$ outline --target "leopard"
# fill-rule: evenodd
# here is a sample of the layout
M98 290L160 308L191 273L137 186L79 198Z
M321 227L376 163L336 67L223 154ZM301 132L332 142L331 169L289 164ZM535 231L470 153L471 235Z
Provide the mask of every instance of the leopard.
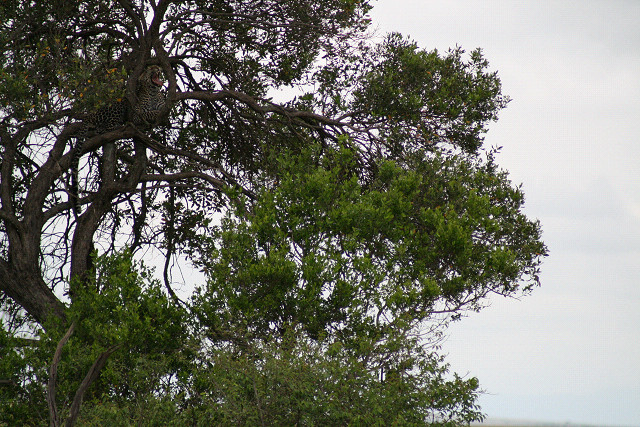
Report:
M86 140L93 136L113 131L123 126L128 122L130 107L128 101L120 100L99 109L82 120L82 124L74 137L76 141L71 162L71 181L69 198L75 215L80 215L78 177L80 160L83 154L83 147ZM157 121L161 112L165 106L166 99L161 87L165 84L162 78L162 70L157 64L146 68L140 76L137 83L137 103L132 107L131 122L135 127L146 127L153 126Z

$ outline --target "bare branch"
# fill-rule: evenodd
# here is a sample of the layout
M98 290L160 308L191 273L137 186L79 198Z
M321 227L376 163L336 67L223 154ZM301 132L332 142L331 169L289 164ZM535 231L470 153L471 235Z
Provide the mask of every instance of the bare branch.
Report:
M124 9L135 25L139 35L143 34L142 22L145 22L142 16L134 11L131 5L132 3L127 0L117 0L117 3Z
M218 179L207 174L201 172L193 171L186 171L188 172L183 172L171 174L164 174L144 175L141 177L141 181L164 181L168 182L191 179L192 178L198 178L207 181L219 190L221 190L228 186L225 182Z
M49 408L50 420L50 427L56 427L60 425L58 417L55 399L55 390L57 378L57 370L62 354L63 348L75 330L76 324L74 321L70 326L65 334L58 343L51 365L49 373L49 377L47 391L47 399Z
M270 102L261 105L259 100L247 94L241 92L230 90L220 90L218 91L203 91L181 92L176 94L176 100L190 99L213 102L228 99L234 99L243 103L257 113L264 115L271 113L276 113L294 119L310 120L317 123L341 128L353 128L352 124L342 121L350 115L343 115L340 120L333 119L313 112L292 109Z
M90 368L77 390L72 404L70 410L70 414L64 426L70 427L73 426L78 416L81 404L85 394L90 385L98 378L100 372L105 365L108 358L114 351L121 347L121 344L111 347L101 354Z

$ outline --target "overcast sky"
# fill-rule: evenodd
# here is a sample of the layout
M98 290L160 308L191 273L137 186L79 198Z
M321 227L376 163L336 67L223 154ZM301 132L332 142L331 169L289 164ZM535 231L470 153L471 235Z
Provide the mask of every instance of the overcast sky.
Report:
M501 166L509 171L514 183L522 183L526 198L526 214L541 221L550 255L542 266L542 287L523 300L492 299L492 306L451 326L444 348L454 371L478 377L487 393L479 401L490 418L524 419L575 424L640 426L640 1L486 1L373 0L372 18L382 34L393 30L412 37L422 48L444 50L457 44L469 51L481 46L493 69L501 76L504 92L514 99L488 133L485 144L504 147L498 158Z

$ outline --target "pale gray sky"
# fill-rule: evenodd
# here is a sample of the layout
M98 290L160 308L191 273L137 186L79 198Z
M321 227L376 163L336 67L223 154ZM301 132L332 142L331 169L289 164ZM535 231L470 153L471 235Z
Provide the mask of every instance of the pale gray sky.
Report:
M373 2L372 18L382 34L393 30L411 36L422 48L443 50L458 45L470 50L481 46L492 67L502 78L504 92L514 98L487 135L486 144L504 147L498 158L502 167L510 171L513 182L524 184L527 215L541 220L551 255L542 266L542 286L522 301L493 299L492 306L451 326L444 348L455 372L477 376L487 393L479 400L488 416L575 424L640 426L640 1L481 1L381 0Z

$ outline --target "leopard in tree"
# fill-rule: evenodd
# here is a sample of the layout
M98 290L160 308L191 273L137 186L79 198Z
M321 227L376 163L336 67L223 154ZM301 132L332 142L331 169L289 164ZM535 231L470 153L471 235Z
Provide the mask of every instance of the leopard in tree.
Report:
M83 145L89 137L116 130L128 122L129 104L125 101L120 101L100 109L83 120L82 126L75 136L76 142L71 163L71 172L70 201L76 216L80 214L80 209L78 204L79 196L78 176L80 159L83 153ZM161 89L164 84L162 77L162 69L156 64L145 69L138 79L137 88L137 103L133 106L132 123L137 126L142 126L155 123L165 104L165 95Z

